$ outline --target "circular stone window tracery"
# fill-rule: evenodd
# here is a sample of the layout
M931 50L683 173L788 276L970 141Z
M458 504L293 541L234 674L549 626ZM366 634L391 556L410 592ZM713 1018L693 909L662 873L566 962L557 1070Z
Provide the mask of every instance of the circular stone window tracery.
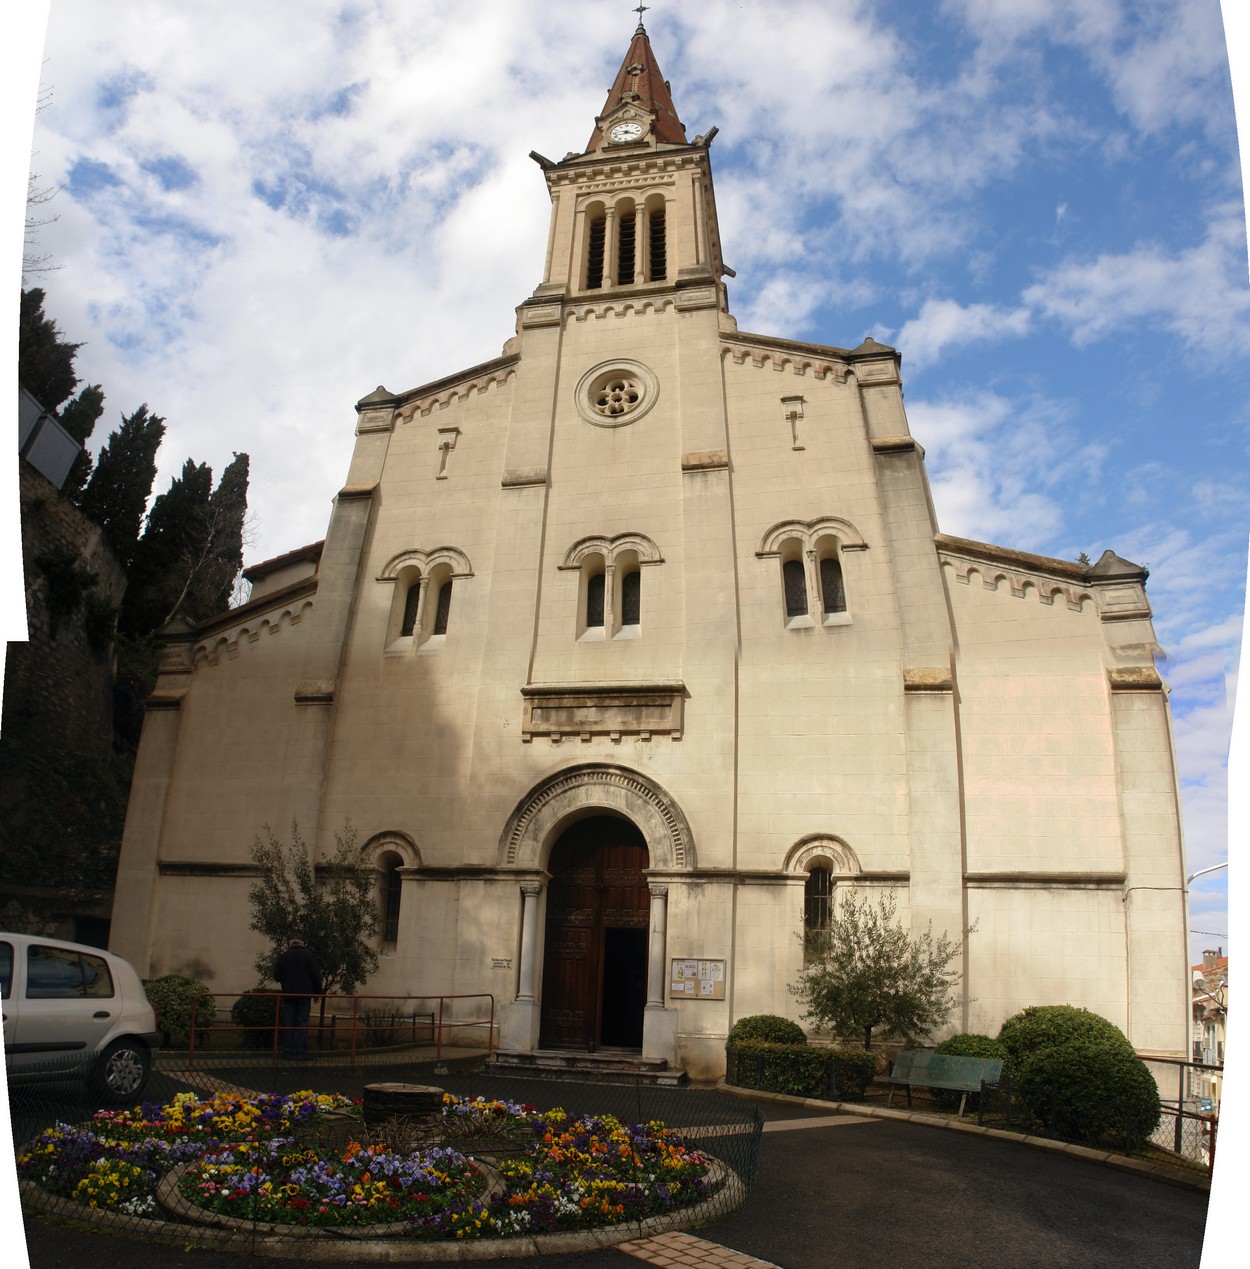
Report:
M577 386L575 397L578 413L584 421L600 427L618 427L635 422L650 410L658 397L658 383L651 371L639 363L631 361L615 361L597 365L583 375Z

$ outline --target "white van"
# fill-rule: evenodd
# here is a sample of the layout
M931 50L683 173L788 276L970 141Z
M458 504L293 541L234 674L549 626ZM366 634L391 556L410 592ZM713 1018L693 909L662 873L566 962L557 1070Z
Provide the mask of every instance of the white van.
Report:
M6 1062L11 1076L82 1076L102 1102L117 1104L139 1099L161 1038L155 1015L135 970L124 960L99 948L33 935L0 932L0 994L3 998L3 1033Z

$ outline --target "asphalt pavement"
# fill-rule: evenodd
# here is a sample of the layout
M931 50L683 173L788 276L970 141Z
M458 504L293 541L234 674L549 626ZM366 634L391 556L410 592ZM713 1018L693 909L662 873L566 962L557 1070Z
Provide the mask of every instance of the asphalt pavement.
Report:
M675 1261L669 1248L660 1248L673 1266L745 1264L747 1256L786 1269L909 1267L965 1269L1067 1266L1082 1269L1198 1269L1208 1196L1199 1189L1176 1186L1021 1142L953 1131L911 1120L873 1118L801 1104L760 1101L764 1122L755 1187L746 1203L728 1216L693 1230ZM258 1259L206 1249L164 1246L27 1218L25 1228L30 1269L73 1269L106 1264L112 1269L157 1269L186 1262L200 1269L242 1269L246 1266L304 1267L309 1257ZM663 1264L663 1256L610 1248L548 1256L507 1257L485 1262L503 1269L639 1269L644 1257ZM540 1105L572 1105L577 1096L567 1086L553 1082L452 1076L437 1081L452 1091L506 1096ZM355 1092L379 1075L307 1069L274 1074L274 1083ZM604 1101L628 1101L637 1094L605 1086L598 1091ZM702 1103L712 1117L728 1093ZM254 1072L240 1072L238 1082L258 1086ZM403 1078L393 1069L380 1078Z

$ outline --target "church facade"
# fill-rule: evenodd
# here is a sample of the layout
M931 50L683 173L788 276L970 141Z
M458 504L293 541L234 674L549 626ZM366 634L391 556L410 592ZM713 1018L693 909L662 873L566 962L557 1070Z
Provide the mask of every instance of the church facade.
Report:
M990 1031L1027 1004L1073 1002L1111 1018L1141 1051L1184 1056L1188 1003L1184 861L1169 709L1141 569L1108 551L1091 567L944 535L937 527L920 446L907 429L897 351L869 339L846 350L742 333L729 311L706 134L689 139L640 25L584 152L540 163L553 208L542 283L517 309L516 333L498 358L402 393L379 388L357 403L355 454L322 542L253 568L251 601L195 628L172 628L141 740L116 889L111 946L148 974L191 971L223 993L252 987L259 937L249 930L250 845L266 823L280 835L293 820L323 854L350 822L365 862L377 870L383 957L369 993L491 993L504 1048L637 1049L706 1076L723 1070L725 1034L736 1018L765 1011L793 1015L804 927L834 920L840 894L893 892L904 920L966 940L954 1030Z

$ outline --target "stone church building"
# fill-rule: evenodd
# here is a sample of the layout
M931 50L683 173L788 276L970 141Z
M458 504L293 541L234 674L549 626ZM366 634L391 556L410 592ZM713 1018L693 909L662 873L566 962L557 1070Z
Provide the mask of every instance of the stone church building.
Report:
M250 845L266 823L281 837L293 819L323 853L349 821L378 880L383 959L370 993L491 993L503 1048L633 1049L705 1076L723 1070L725 1033L736 1018L765 1011L793 1015L804 924L824 924L845 890L894 893L904 920L967 940L954 1028L991 1032L1026 1004L1073 1002L1110 1017L1141 1051L1184 1055L1188 1004L1183 848L1168 701L1141 568L1108 551L1092 567L944 535L936 524L921 447L907 429L897 351L870 339L848 349L740 332L729 309L709 154L715 130L689 138L640 25L583 152L539 163L552 215L540 286L517 309L516 332L496 359L398 393L379 388L356 403L354 455L322 542L251 568L251 601L195 628L173 628L146 715L117 882L111 946L151 974L191 969L221 992L252 987L259 937L249 930Z

